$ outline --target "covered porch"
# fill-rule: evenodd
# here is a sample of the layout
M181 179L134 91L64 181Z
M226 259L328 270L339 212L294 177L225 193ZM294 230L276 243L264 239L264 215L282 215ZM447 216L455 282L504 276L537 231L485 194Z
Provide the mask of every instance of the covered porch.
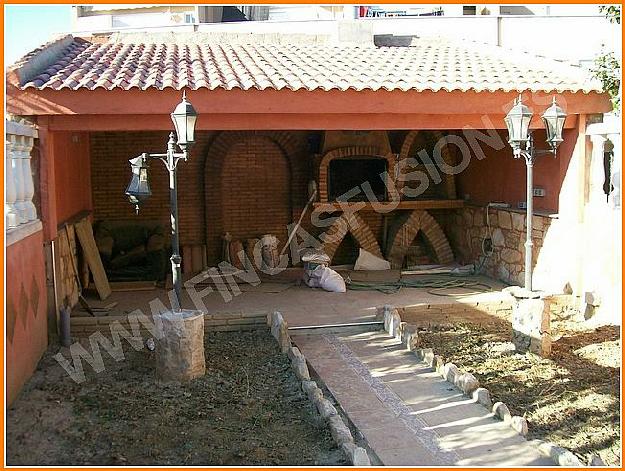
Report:
M560 244L561 236L579 225L587 187L587 122L610 107L609 98L582 71L543 60L522 67L493 50L423 39L408 47L374 48L371 60L378 63L382 76L354 62L359 47L317 46L307 53L297 46L265 45L252 50L240 45L228 46L172 43L132 36L102 44L68 36L33 52L8 73L9 112L36 120L39 132L41 168L40 202L45 242L76 252L74 241L64 242L67 223L86 216L95 227L102 222L131 225L157 224L168 230L169 196L165 169L156 162L149 168L152 196L137 215L123 193L131 175L128 160L144 152L162 152L172 125L169 116L184 89L199 114L194 145L187 161L179 165L179 212L183 271L187 280L224 261L224 234L243 243L274 234L282 247L294 222L305 212L300 228L329 254L333 265L353 265L360 248L387 259L396 271L422 265L474 264L493 292L523 280L524 210L517 207L525 198L523 162L512 158L503 119L521 90L526 104L541 113L556 95L568 114L557 158L543 158L535 164L535 185L543 190L534 206L536 288L582 295L584 280L581 260L570 255L571 244ZM207 312L240 312L255 308L292 310L292 325L321 325L374 319L374 311L394 296L398 306L446 304L424 290L405 288L393 296L363 290L336 295L288 285L264 292L269 281L238 296L222 307L223 295L208 294ZM54 322L66 297L75 307L79 292L70 266L56 272ZM423 54L447 54L443 68L460 66L465 74L411 68ZM330 50L340 58L342 79L334 73L324 55ZM120 296L118 307L126 312L139 295ZM477 65L487 58L499 73L496 79ZM536 143L545 141L541 122L532 120ZM301 264L295 251L287 250L292 274ZM196 59L209 50L215 59L200 67ZM310 181L315 183L319 193L308 208ZM406 67L406 79L393 74L398 66ZM372 180L381 172L387 175L381 187ZM356 192L344 201L341 196L355 184ZM99 63L98 76L91 73L92 61ZM303 248L307 242L298 234L296 245ZM155 82L150 70L165 74ZM85 287L89 285L89 272L82 272ZM320 66L310 69L310 59Z

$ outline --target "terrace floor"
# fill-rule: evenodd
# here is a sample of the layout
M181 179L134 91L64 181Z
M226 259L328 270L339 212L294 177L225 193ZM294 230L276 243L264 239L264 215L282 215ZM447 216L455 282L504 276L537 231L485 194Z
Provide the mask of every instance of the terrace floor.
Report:
M265 312L280 311L288 322L289 327L326 326L376 321L376 309L387 304L400 308L419 308L419 320L426 322L486 322L493 316L477 309L455 310L430 309L425 312L422 307L453 304L471 306L479 304L504 302L507 296L500 291L505 286L499 282L483 276L461 277L469 283L480 283L480 288L455 288L447 289L409 288L403 287L397 293L388 294L372 290L349 290L345 293L332 293L298 284L295 279L264 280L256 286L240 283L233 289L231 285L219 291L213 288L210 293L206 286L199 286L195 288L204 306L195 304L183 288L183 308L197 308L211 314L237 312ZM107 315L120 315L140 308L146 314L150 312L149 303L158 298L164 305L169 306L166 289L131 283L116 286L113 282L113 293L104 301L98 300L94 293L86 292L85 296L92 307L115 305L108 311ZM89 315L82 312L74 315Z

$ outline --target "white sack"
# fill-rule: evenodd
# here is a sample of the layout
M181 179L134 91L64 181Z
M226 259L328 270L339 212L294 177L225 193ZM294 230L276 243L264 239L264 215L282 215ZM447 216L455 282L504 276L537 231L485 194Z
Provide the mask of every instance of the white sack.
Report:
M354 266L354 270L390 270L391 268L390 262L383 259L372 254L364 249L360 248L359 256Z
M320 287L325 290L331 292L337 292L342 293L346 292L346 287L345 282L341 275L335 271L325 266L320 280Z

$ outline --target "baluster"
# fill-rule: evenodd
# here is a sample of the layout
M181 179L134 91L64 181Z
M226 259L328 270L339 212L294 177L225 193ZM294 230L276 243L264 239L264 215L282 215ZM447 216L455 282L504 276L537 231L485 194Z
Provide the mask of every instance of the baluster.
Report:
M16 192L13 168L12 162L14 149L11 141L9 138L5 138L5 179L6 183L5 194L5 220L6 228L9 229L17 227L20 221L19 214L15 206L16 200Z
M25 210L27 221L33 221L37 219L36 209L32 199L34 195L34 185L31 164L31 152L34 141L32 137L28 136L23 136L23 143L22 152L24 179L24 188Z
M24 196L25 192L24 181L24 176L22 163L21 144L21 137L14 134L11 138L13 150L12 155L12 167L15 184L16 198L15 207L18 213L19 217L18 223L21 224L27 222L25 207L25 200Z

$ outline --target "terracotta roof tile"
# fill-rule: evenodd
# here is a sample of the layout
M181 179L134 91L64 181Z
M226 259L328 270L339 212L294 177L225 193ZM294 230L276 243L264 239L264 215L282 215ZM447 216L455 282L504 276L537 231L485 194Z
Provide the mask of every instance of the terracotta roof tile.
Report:
M350 90L441 90L482 91L511 90L592 92L601 90L601 85L584 69L557 61L486 45L467 42L455 42L440 38L416 39L410 47L386 47L315 44L297 45L262 43L258 44L198 43L189 44L165 43L152 44L111 42L100 44L77 38L70 40L66 37L54 43L57 56L38 69L34 63L45 46L27 55L12 68L18 70L28 64L28 73L22 74L21 88L54 89L112 89L187 88L230 89Z

